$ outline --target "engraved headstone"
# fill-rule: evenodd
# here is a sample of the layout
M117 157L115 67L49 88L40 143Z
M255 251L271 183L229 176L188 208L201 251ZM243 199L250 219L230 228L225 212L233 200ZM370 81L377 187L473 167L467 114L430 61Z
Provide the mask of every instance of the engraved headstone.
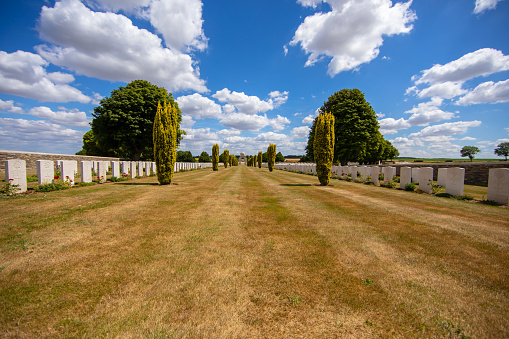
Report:
M487 199L494 201L501 204L508 204L509 192L509 168L494 168L489 170L488 187Z
M50 160L37 160L36 162L38 181L39 186L40 185L51 184L54 178L54 162Z
M464 192L464 188L465 168L448 168L446 174L447 172L447 181L445 186L446 188L446 193L456 196L462 196Z
M74 185L75 177L74 178L76 167L76 161L66 160L60 161L61 165L61 177L62 181L69 182L72 186Z
M400 170L400 188L404 189L405 185L410 184L412 181L412 168L410 167L401 167Z
M432 183L433 179L433 168L431 167L421 167L419 173L419 189L427 193L432 193L432 187L430 183Z
M88 183L92 182L92 161L82 161L80 162L81 168L81 182Z
M15 193L22 193L27 191L26 165L26 161L18 159L11 159L5 161L5 181L11 183L11 185L18 185L18 189Z

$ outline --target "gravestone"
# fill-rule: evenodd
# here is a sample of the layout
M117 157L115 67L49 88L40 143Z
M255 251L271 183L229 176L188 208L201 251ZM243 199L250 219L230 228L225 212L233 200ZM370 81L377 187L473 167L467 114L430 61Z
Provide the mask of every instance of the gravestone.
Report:
M433 168L431 167L421 167L419 173L419 189L427 193L432 193L432 187L430 184L433 180Z
M112 161L111 163L111 167L112 177L119 178L120 176L120 162L116 161Z
M379 181L379 176L380 170L379 166L372 166L371 169L371 182L375 184L377 184Z
M82 161L80 162L81 168L81 182L87 183L91 183L92 181L92 161Z
M411 176L411 181L414 182L419 182L420 178L420 168L413 167L412 169Z
M386 182L390 180L393 180L394 175L393 174L395 169L396 168L388 166L390 167L383 167L382 170L381 170L384 177L384 181Z
M446 193L456 196L462 196L464 193L464 188L465 168L448 168L446 174L447 172L447 181L445 186L446 188Z
M154 174L158 173L156 171L156 164L155 162L151 162L151 169Z
M124 175L128 175L129 173L129 169L130 163L127 161L122 161L121 164L121 174Z
M36 163L37 170L38 182L39 185L43 185L52 183L55 174L54 173L54 162L50 160L37 160Z
M99 161L97 165L97 171L96 171L98 179L101 182L106 182L107 178L107 174L109 162L105 161Z
M135 178L136 174L136 162L132 161L130 163L130 175L131 179L134 178Z
M441 186L446 187L447 181L447 168L440 168L438 169L437 180L437 184Z
M146 162L145 165L145 174L147 177L150 176L150 167L148 162Z
M509 192L509 168L494 168L489 170L488 187L487 199L494 201L501 204L508 204Z
M352 166L348 168L351 168L351 178L352 180L356 180L358 175L357 174L357 168L358 170L357 166Z
M137 175L141 177L143 176L143 162L139 161L138 164L138 170Z
M404 189L405 185L410 184L412 181L412 168L410 167L401 167L400 170L400 188Z
M67 160L63 160L60 162L61 166L61 180L65 182L69 182L73 187L75 179L74 175L76 168L76 161Z
M26 165L26 161L18 159L11 159L5 161L5 183L9 182L13 185L18 185L19 190L16 191L16 193L22 193L27 191Z

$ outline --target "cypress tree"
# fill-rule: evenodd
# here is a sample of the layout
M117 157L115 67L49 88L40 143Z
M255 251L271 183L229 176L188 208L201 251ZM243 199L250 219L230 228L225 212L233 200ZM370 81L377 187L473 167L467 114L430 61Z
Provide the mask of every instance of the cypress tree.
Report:
M213 171L218 171L219 155L219 146L218 144L214 144L212 148L212 157Z
M161 185L170 184L173 178L174 166L176 158L177 135L179 127L177 109L173 106L165 101L163 109L159 101L154 120L153 130L154 158L156 163L158 180Z
M317 117L313 148L314 152L314 157L316 164L317 175L321 185L325 186L329 184L331 173L331 169L334 156L334 133L335 135L334 126L335 118L330 112L324 112Z
M259 150L257 159L258 163L258 167L261 168L262 166L262 151L260 151ZM256 167L256 164L255 165Z
M229 163L229 150L225 149L223 152L223 161L225 168L227 168Z
M267 151L267 158L269 171L272 172L274 167L276 154L276 145L274 144L269 144Z

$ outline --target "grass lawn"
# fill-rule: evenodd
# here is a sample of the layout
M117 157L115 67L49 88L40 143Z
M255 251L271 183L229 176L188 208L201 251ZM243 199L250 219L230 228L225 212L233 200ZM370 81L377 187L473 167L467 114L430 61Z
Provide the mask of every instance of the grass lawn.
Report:
M0 337L33 338L45 337L128 338L303 338L440 337L509 338L509 209L335 180L327 187L317 186L318 178L301 174L239 166L214 172L209 169L175 174L173 185L158 186L154 177L46 193L0 199Z

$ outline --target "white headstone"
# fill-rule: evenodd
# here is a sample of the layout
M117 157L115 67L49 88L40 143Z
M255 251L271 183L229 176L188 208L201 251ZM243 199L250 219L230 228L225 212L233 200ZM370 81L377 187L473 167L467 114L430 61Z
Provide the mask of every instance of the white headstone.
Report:
M433 181L433 168L431 167L421 167L419 173L419 189L427 193L432 193L432 187L430 183L434 182Z
M80 162L81 168L81 182L88 183L92 182L92 161L82 161Z
M379 176L380 170L379 166L372 166L371 169L371 182L376 184L377 183L379 182Z
M446 188L446 193L456 196L462 196L464 192L464 186L465 168L448 168L446 172L447 174L447 181L445 186Z
M155 174L157 173L156 170L156 164L155 162L151 162L151 168L153 173Z
M50 160L37 160L36 162L38 181L39 186L40 185L51 184L54 178L54 162Z
M130 161L130 175L131 179L134 178L135 178L136 174L136 162L132 161L131 163Z
M405 185L410 184L412 181L412 168L410 167L401 167L400 170L400 188L404 189Z
M137 175L141 177L142 175L143 177L143 164L140 160L137 164L138 164L138 170Z
M501 204L508 204L509 192L509 168L495 168L489 170L488 187L487 199L495 201Z
M99 161L97 165L97 169L96 171L98 179L101 182L106 182L107 178L107 173L109 165L109 162L105 161Z
M386 166L388 167L383 167L381 171L384 176L384 181L386 181L393 180L394 174L393 174L395 171L395 167L394 167Z
M74 185L75 177L74 177L76 166L76 161L66 160L60 161L61 165L61 178L60 178L62 181L71 183L72 187Z
M112 177L119 178L120 176L120 163L117 161L112 161L111 163L111 167Z
M447 181L447 168L440 168L438 169L437 180L437 184L441 186L446 187Z
M356 180L357 178L357 166L352 166L348 168L351 168L351 178L352 180Z
M130 163L127 161L122 161L121 164L122 165L121 168L121 174L126 175L130 174L129 173L129 169Z
M13 185L18 185L19 190L16 191L16 193L22 193L27 191L26 165L26 161L18 159L11 159L5 161L5 183L9 182Z
M148 162L146 162L145 165L145 174L147 177L150 176L150 167Z
M420 178L420 168L416 167L414 167L412 168L411 181L414 182L419 182Z

